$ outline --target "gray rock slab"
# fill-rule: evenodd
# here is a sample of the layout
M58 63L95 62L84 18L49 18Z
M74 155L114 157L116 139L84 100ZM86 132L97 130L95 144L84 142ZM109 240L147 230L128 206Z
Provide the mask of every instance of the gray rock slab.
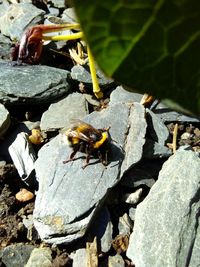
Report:
M96 99L97 98L93 95L89 94L83 94L88 103L94 106L98 107L100 105L100 101Z
M38 65L31 66L29 65L14 66L8 62L0 62L0 102L8 104L40 104L50 102L63 95L66 94L70 87L68 82L70 74L68 71L46 66Z
M114 256L109 256L108 261L108 267L125 267L125 263L124 260L121 255L118 254Z
M25 28L32 25L37 24L42 21L42 19L45 13L43 10L37 8L33 5L30 3L16 3L18 4L13 4L9 6L9 7L0 18L0 27L1 33L9 37L13 40L15 39L20 40L22 35Z
M29 258L31 253L34 248L34 246L25 244L17 243L19 244L16 244L8 246L0 251L0 257L2 262L5 266L14 267L20 267L25 266Z
M0 4L0 17L4 15L7 10L9 9L10 3L9 4L8 0L4 1L1 1Z
M94 214L101 205L109 189L116 185L120 179L120 166L123 158L125 161L123 172L132 165L141 159L142 153L142 148L137 150L138 154L129 149L125 153L125 160L124 158L123 148L126 141L126 147L131 147L128 142L135 143L135 147L139 147L138 142L142 147L143 141L143 132L140 136L142 141L138 138L137 130L134 137L133 131L127 135L128 127L133 128L132 123L135 125L133 120L129 118L134 109L141 111L139 107L122 104L117 104L98 112L94 112L83 119L87 122L90 123L96 128L110 127L110 133L113 140L108 158L109 165L105 168L99 160L92 158L88 167L83 170L82 167L85 160L85 154L77 153L77 160L64 164L62 162L68 158L72 151L63 141L63 135L60 134L43 147L39 152L39 157L35 164L36 174L39 181L39 190L36 198L34 214L34 224L41 238L50 243L69 243L83 236ZM142 121L142 129L146 128ZM135 112L135 117L141 116ZM135 121L139 121L136 117ZM131 133L131 138L128 137Z
M24 266L27 267L52 267L52 259L51 254L52 252L50 248L45 248L45 247L43 248L34 248L26 265Z
M59 17L59 9L54 7L50 7L52 6L48 7L49 15L45 16L45 18L46 16L48 20L48 17L52 16L55 17Z
M156 109L155 108L154 113L159 117L160 117L162 121L166 123L175 122L186 122L190 123L195 122L199 122L200 120L200 118L188 115L183 114L179 112L173 110L169 108L165 105L161 103L160 103Z
M124 213L120 218L119 216L119 221L118 226L119 234L123 235L127 235L129 236L131 232L133 225L133 224L128 214L126 213Z
M128 132L124 149L126 151L126 155L127 155L122 163L121 170L121 175L123 175L129 168L133 167L136 163L140 161L143 150L143 146L145 142L146 128L147 126L145 116L145 110L143 106L138 103L135 102L132 106L134 107L130 109L130 111L128 125ZM117 116L120 114L116 112Z
M183 149L178 151L165 162L161 171L158 179L143 202L137 206L133 232L131 235L127 255L137 267L153 266L158 267L163 266L168 267L175 266L180 267L185 266L196 267L200 261L199 250L200 233L199 222L200 199L199 194L200 172L200 158L192 151L185 151Z
M65 9L61 16L62 18L65 22L66 23L77 23L77 19L74 8L72 7L70 8Z
M87 252L85 248L83 248L76 250L76 251L73 255L69 255L73 258L73 267L87 267L88 265L88 261L87 259L88 255L87 257Z
M113 90L110 96L110 105L118 103L127 103L140 102L140 99L141 101L143 95L142 94L130 92L124 89L123 86L117 86L115 90Z
M0 105L0 138L2 138L4 134L5 134L9 127L11 122L10 117L10 115L7 109L1 104Z
M135 220L135 218L136 208L131 207L129 210L129 216L133 223Z
M147 136L146 141L144 147L144 157L149 159L153 158L157 158L168 157L172 154L170 149L165 146L165 144L169 136L169 132L167 128L164 123L164 121L159 113L157 114L148 109L146 109L146 118L148 126L147 129ZM118 86L111 94L110 98L110 102L109 105L115 104L118 103L129 103L140 102L140 101L143 96L142 94L130 92L123 88L123 86ZM162 105L164 104L159 104L159 108L164 106Z
M61 8L66 8L66 0L53 0L51 1L54 7Z
M175 121L182 122L199 122L200 118L185 115L179 112L177 112L169 108L164 104L163 103L159 103L157 107L154 109L154 113L164 122L166 123L171 122L177 122ZM140 102L143 96L143 94L130 92L127 90L122 86L119 86L111 93L110 98L110 105L113 104L120 103L124 103L131 102L129 103L136 102Z
M59 129L70 126L70 120L73 119L81 119L87 115L88 113L88 107L87 102L85 98L82 94L78 93L72 93L63 99L55 103L50 105L49 109L45 112L43 114L41 120L41 130L45 130L45 131L53 129Z
M9 60L11 56L11 40L5 36L1 34L0 35L0 59Z
M153 113L150 109L146 109L146 115L143 111L143 115L141 112L141 118L138 118L145 123L145 117L146 117L148 125L147 130L148 137L146 139L144 147L144 152L143 153L144 157L149 159L154 158L168 157L172 154L170 149L165 146L165 142L166 142L169 136L169 132L167 128L161 118ZM141 94L129 92L122 87L123 86L118 86L111 94L109 106L118 103L129 103L140 102L142 96ZM143 131L135 126L135 131L137 130L141 135ZM143 109L141 105L137 105L142 109ZM138 122L139 126L142 126L140 122ZM134 121L134 116L133 114L132 118ZM135 121L135 123L137 126L137 121Z

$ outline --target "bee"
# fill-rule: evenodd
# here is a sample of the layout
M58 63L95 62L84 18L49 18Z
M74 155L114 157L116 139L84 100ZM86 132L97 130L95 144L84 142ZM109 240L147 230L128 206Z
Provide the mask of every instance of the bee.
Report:
M80 120L74 120L74 124L73 127L64 132L68 140L69 145L72 147L73 151L70 156L68 160L63 161L64 164L69 162L75 160L75 156L78 151L80 151L86 154L86 161L84 165L82 167L83 169L89 165L89 163L91 155L95 157L95 156L99 158L103 165L106 166L108 162L107 161L107 154L109 150L110 146L109 145L111 141L111 138L109 132L110 126L109 128L97 129L95 128L91 125Z

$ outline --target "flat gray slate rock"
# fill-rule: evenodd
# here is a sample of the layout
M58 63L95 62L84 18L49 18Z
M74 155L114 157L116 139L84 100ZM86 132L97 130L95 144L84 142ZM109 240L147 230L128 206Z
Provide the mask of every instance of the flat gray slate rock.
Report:
M70 120L73 119L79 118L80 119L84 117L88 114L88 107L87 102L83 94L79 93L72 93L63 99L58 101L58 102L51 104L49 108L46 112L43 113L41 120L41 124L40 126L41 130L45 130L45 131L53 129L58 129L71 126L70 125Z
M11 49L12 44L10 39L5 36L4 35L0 33L0 51L1 59L10 59Z
M15 39L20 40L24 30L27 26L31 26L32 25L37 24L42 21L43 18L45 13L43 10L37 8L33 5L30 3L16 3L18 4L13 4L8 7L0 17L0 27L1 33L5 35L10 37L12 40Z
M14 267L18 267L25 266L35 246L22 243L18 243L16 244L10 245L0 250L0 256L1 260L4 265L5 266Z
M25 266L28 267L38 266L43 267L51 267L52 265L52 255L51 257L52 252L50 248L46 247L38 247L40 248L35 248L33 249L29 258Z
M12 66L12 62L5 62L1 61L0 64L0 102L8 104L38 104L51 101L68 92L69 86L70 72L63 70L51 67L39 65L30 65Z
M200 241L199 215L200 205L199 185L200 183L200 158L192 151L180 150L180 149L164 163L158 179L143 202L137 206L133 232L131 235L127 255L137 267L147 267L151 266L158 267L162 266L169 267L175 266L179 267L186 266L194 267L198 266L200 259L199 249Z
M110 96L110 105L118 103L127 103L140 102L143 96L142 94L130 92L126 90L125 90L123 86L117 86L115 90L114 89Z
M165 104L161 103L159 103L157 107L154 110L154 114L161 119L164 123L171 122L177 122L175 121L184 122L199 122L200 118L188 116L170 109ZM111 93L110 98L110 104L134 102L140 102L143 96L143 94L136 93L130 92L127 90L122 86L117 86L115 90Z
M124 152L122 148L126 142L130 141L127 137L127 132L129 127L134 127L135 120L130 121L129 115L134 111L136 118L141 116L135 112L144 112L143 108L138 104L133 105L117 104L99 112L94 112L83 119L97 128L111 127L110 132L111 136L114 141L111 145L111 151L109 154L109 164L106 169L98 159L91 159L90 164L83 171L82 167L85 161L85 154L77 153L77 160L63 165L63 160L68 159L72 151L63 141L63 135L60 134L42 148L39 152L39 157L35 165L37 177L39 181L39 190L36 198L34 214L34 224L41 238L47 242L52 243L69 243L83 236L88 227L94 213L100 206L108 190L114 186L120 179L120 167L124 157ZM124 171L142 158L142 149L139 149L137 155L134 151L135 159L131 154L134 152L128 149L125 153L125 160ZM135 131L136 136L132 135L130 143L137 143L136 147L143 146L144 142L143 138L147 127L142 124L140 131ZM128 143L127 147L131 147Z
M130 110L128 122L128 130L125 144L124 149L126 152L126 156L123 162L122 161L121 171L121 175L123 175L126 171L132 167L138 162L139 162L143 153L143 146L145 143L145 139L147 123L145 117L145 110L143 106L138 103L134 102L136 103L130 105L130 107L132 106L133 108L130 108ZM120 121L118 126L120 130L121 126L122 121ZM120 116L119 112L115 115Z

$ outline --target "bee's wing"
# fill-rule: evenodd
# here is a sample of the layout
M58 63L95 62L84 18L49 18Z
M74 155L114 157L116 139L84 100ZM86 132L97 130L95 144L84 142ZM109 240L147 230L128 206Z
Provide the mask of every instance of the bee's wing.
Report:
M86 142L90 142L90 138L86 136L86 135L81 132L77 132L76 130L72 130L70 129L67 133L66 131L66 135L72 137L73 138L77 138Z
M97 131L97 129L96 129L91 125L79 119L71 119L70 121L72 124L73 125L76 127L82 127L86 129L91 129L95 131Z
M69 127L66 127L60 130L61 133L66 134L68 133L66 132L70 131L68 130L72 131L72 129L76 129L76 128L80 127L80 129L84 131L85 130L90 130L88 129L95 131L96 133L97 129L96 129L91 125L79 119L70 119L70 122L72 126L71 125L70 130ZM73 134L75 135L76 134L75 130ZM78 136L74 136L72 137L76 137Z
M99 135L99 130L96 129L91 125L78 119L73 119L69 121L72 123L72 128L65 131L65 133L68 137L77 138L84 141L89 143L92 142L96 141L96 139L94 139L95 134Z
M76 129L76 127L79 128L80 131L83 132L83 133L88 131L88 133L91 132L98 134L99 134L99 130L98 130L91 125L81 120L77 119L74 119L70 120L73 124Z

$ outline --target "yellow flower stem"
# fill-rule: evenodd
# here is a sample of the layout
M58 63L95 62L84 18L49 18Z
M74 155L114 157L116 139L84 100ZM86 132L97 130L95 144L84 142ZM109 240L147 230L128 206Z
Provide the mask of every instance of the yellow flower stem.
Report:
M89 63L89 65L91 76L93 87L93 91L95 95L98 99L103 98L103 93L100 88L99 85L99 84L96 73L95 62L93 56L89 47L88 45L87 47L87 51Z
M93 91L95 95L98 99L103 98L103 93L100 88L99 85L96 73L95 62L92 54L88 46L87 45L87 49L89 64L91 76L93 87ZM66 41L70 40L74 40L83 38L83 32L79 32L68 35L63 35L49 36L43 35L42 38L44 40L58 41L62 41L66 40ZM75 29L81 26L78 24L65 24L67 25L62 25L54 28L52 27L44 30L44 34L48 32L62 31L66 29Z
M178 124L176 123L174 128L173 135L172 148L173 146L173 155L176 151L177 145L177 140L178 128Z
M76 33L68 35L63 35L51 36L47 36L43 35L43 40L47 40L58 41L62 41L66 40L66 41L70 40L74 40L78 39L83 38L83 33L81 32L77 32L79 33Z

